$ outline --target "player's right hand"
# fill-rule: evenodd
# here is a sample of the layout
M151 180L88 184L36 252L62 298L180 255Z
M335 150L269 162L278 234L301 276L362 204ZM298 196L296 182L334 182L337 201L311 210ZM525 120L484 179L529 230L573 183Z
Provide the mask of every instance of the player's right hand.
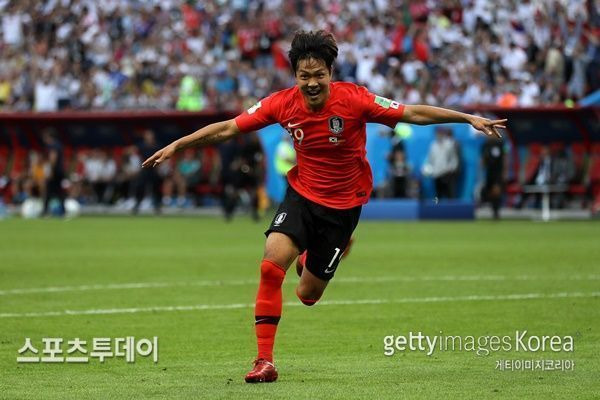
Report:
M167 146L161 149L156 152L142 163L142 168L148 168L155 167L164 161L172 157L176 151L176 148L173 142Z

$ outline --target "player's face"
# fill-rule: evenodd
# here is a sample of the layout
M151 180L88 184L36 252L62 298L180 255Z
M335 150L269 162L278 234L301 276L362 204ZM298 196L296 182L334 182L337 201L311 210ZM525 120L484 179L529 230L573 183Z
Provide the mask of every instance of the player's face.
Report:
M329 85L331 81L331 73L323 60L311 58L299 61L295 76L297 84L301 91L308 106L313 110L317 110L323 107L329 95Z

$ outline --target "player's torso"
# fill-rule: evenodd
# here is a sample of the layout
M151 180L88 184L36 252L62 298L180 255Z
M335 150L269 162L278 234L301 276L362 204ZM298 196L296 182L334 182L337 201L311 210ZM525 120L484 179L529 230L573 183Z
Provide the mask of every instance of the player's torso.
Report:
M360 115L352 115L350 104L351 98L342 96L338 91L335 96L331 95L326 105L321 111L315 112L309 110L303 102L302 95L297 92L289 100L286 107L280 115L279 121L282 127L287 130L294 142L295 150L299 156L304 156L338 160L363 156L365 149L365 125Z

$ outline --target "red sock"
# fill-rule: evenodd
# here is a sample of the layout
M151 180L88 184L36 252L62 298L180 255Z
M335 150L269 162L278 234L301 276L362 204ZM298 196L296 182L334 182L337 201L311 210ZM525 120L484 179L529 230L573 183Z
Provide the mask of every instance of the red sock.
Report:
M282 304L282 291L281 287L285 277L285 272L284 268L269 260L263 260L261 264L261 276L257 296L255 308L255 322L258 350L258 358L262 358L273 363L273 349L277 325L281 316Z

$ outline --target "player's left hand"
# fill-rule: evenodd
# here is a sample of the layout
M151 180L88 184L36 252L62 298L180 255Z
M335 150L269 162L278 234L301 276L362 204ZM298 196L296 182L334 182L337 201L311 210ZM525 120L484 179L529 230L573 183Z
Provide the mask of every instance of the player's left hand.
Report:
M171 158L176 152L176 147L174 143L171 144L161 149L156 152L142 163L142 168L152 168L157 166L164 161Z
M486 118L475 116L471 116L469 123L476 129L484 133L489 136L493 136L494 135L501 139L502 136L498 130L499 129L506 129L505 123L507 122L507 119L495 120L491 120Z

